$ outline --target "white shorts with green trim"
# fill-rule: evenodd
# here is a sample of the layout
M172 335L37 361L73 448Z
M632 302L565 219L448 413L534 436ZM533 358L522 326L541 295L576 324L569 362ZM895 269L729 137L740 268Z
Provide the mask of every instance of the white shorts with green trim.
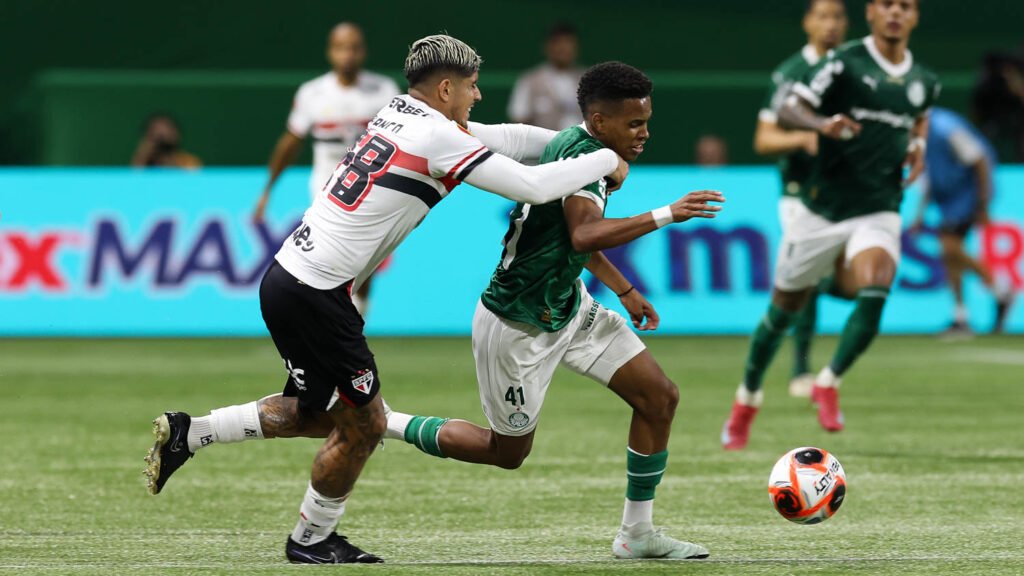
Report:
M645 349L643 342L629 327L621 315L602 306L589 295L581 284L582 293L579 311L569 324L557 332L546 332L534 326L501 318L479 303L473 321L472 338L481 404L492 429L499 434L509 436L524 436L535 429L546 394L556 368L560 364L607 386L615 372Z
M837 259L843 253L846 266L858 254L872 248L883 248L897 264L900 260L902 219L897 212L878 212L835 222L829 220L815 213L801 203L790 207L790 218L779 247L774 277L775 287L784 291L798 291L814 286L823 278L832 273Z

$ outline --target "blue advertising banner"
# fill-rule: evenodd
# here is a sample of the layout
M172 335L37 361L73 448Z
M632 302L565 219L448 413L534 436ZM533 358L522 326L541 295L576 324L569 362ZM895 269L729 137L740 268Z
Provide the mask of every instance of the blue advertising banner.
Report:
M196 336L265 334L256 293L262 272L300 218L306 204L308 170L292 169L280 182L265 223L253 223L249 214L266 177L263 168L209 169L198 171L115 169L14 169L0 169L0 336ZM768 303L775 249L779 241L777 172L771 167L706 169L682 167L638 167L609 203L608 216L628 216L665 204L693 189L722 189L728 200L719 218L669 226L607 254L656 306L662 318L661 334L746 334L753 328ZM468 335L475 304L499 257L510 202L463 184L438 205L375 276L366 331L373 335ZM904 255L897 284L885 313L883 329L889 332L933 332L949 324L952 304L943 276L936 236L929 231L904 235ZM997 175L998 194L992 208L994 224L968 238L970 248L986 260L1001 280L1024 288L1024 170L1006 166ZM973 277L965 285L975 329L986 330L992 320L992 299ZM821 330L832 333L841 327L850 305L824 298L820 315ZM617 298L591 280L593 295L610 307L618 307ZM1012 312L1009 330L1024 333L1024 305ZM903 205L906 219L916 210L920 196L912 189Z

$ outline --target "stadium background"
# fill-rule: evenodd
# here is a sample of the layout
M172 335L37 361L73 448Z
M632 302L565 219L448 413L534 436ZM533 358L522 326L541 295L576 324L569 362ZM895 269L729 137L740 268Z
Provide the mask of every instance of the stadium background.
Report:
M319 439L261 441L203 449L157 498L147 494L141 472L153 417L168 409L201 415L277 391L287 374L260 320L251 279L262 258L304 208L309 151L278 185L265 230L254 228L248 216L266 178L265 164L297 84L325 71L323 44L330 25L347 17L367 27L370 69L396 74L410 40L445 29L472 42L486 58L479 120L500 121L514 74L538 62L545 27L560 17L579 23L585 64L616 57L646 68L657 82L652 144L611 210L628 212L662 204L681 187L720 185L730 197L726 214L711 228L688 224L668 229L689 234L686 267L666 261L674 242L666 229L637 243L631 256L658 297L663 319L702 333L731 324L737 336L645 337L653 356L683 391L671 438L669 471L658 490L655 520L672 535L708 546L713 557L697 565L613 561L608 547L622 512L625 440L632 412L604 388L564 369L556 375L530 459L515 472L425 457L399 441L375 452L360 480L339 531L388 562L344 572L422 576L671 575L738 576L770 574L1008 576L1024 575L1024 445L1020 444L1023 307L1018 305L1008 334L940 344L932 334L950 318L951 299L936 281L934 236L913 240L886 318L886 329L924 334L880 337L842 384L847 429L837 435L822 431L805 399L787 396L793 349L787 340L766 377L766 402L746 451L723 452L719 436L748 352L748 335L769 298L754 252L770 254L777 239L775 169L750 151L756 112L771 68L804 42L798 24L803 0L408 2L181 0L169 3L0 0L0 39L5 71L0 86L0 287L0 535L0 576L145 574L278 576L287 571L283 550ZM376 288L369 328L432 314L427 332L451 325L465 332L479 284L495 263L504 202L462 186L409 238ZM390 404L399 409L484 422L469 338L370 337ZM942 103L964 112L979 59L988 50L1012 50L1021 39L1019 0L928 0L912 44L914 54L941 72L946 88ZM764 487L773 462L788 449L807 445L824 447L841 459L850 481L847 501L835 519L810 528L785 522L769 504ZM209 165L198 171L125 169L147 113L168 110L182 119L186 146ZM1024 172L1004 165L989 252L1008 270L1024 275ZM736 165L716 170L687 167L695 138L706 131L726 136ZM988 328L990 300L971 279L968 295L979 330ZM838 338L815 340L812 367L826 366ZM753 231L728 237L728 267L707 245L744 226ZM852 38L865 33L860 0L848 0ZM844 317L842 305L823 301L826 332ZM169 338L44 338L99 335L165 335ZM891 324L917 319L914 329Z
M802 1L644 2L627 11L618 2L448 2L441 11L413 2L391 2L386 19L380 6L307 1L287 10L272 2L184 2L153 6L114 0L100 8L90 3L10 2L0 29L5 51L18 51L0 88L0 163L37 167L0 169L0 296L1 333L11 335L263 335L255 302L255 284L238 279L266 249L247 217L264 178L263 164L282 127L296 86L325 70L323 40L332 23L347 18L364 26L370 47L367 67L400 78L400 66L410 40L444 29L476 46L486 60L481 81L484 99L473 111L476 121L502 122L512 81L521 70L538 63L545 26L563 18L579 25L582 62L621 59L646 69L656 82L653 142L635 170L631 190L610 205L618 215L647 210L690 188L721 187L731 199L724 217L710 228L721 235L749 229L752 236L734 237L725 251L710 248L720 237L704 235L673 253L668 230L641 241L630 257L638 270L657 279L648 290L666 318L666 333L746 333L762 308L778 233L774 210L779 186L773 170L751 150L752 130L771 68L804 42L798 22ZM398 253L393 268L380 276L369 331L373 334L467 334L473 303L496 259L505 205L461 187ZM965 112L977 65L985 51L1013 48L1019 38L1010 0L991 0L981 3L929 2L912 44L915 57L940 71L944 86L941 104ZM932 332L948 321L949 297L941 284L934 237L908 239L908 259L884 328L891 332ZM109 168L69 172L64 166L124 166L137 141L144 117L155 111L171 111L182 123L185 148L199 155L208 167L196 174ZM972 245L1019 285L1024 271L1024 206L1018 172L1005 166L1000 173L995 235L971 238ZM304 209L309 146L276 192L268 232L278 241ZM662 168L690 162L694 141L707 132L727 140L733 165L762 164L763 168ZM440 268L431 258L432 242L456 246L454 231L475 239L460 261ZM967 294L980 329L991 318L987 295L970 279ZM837 330L846 314L842 304L828 303L821 320L825 332ZM866 33L861 2L848 2L852 39ZM145 242L168 221L176 233L147 253ZM1008 325L1013 332L1024 331L1024 314L1019 306ZM911 190L905 209L915 209L917 190ZM695 318L690 310L716 311Z

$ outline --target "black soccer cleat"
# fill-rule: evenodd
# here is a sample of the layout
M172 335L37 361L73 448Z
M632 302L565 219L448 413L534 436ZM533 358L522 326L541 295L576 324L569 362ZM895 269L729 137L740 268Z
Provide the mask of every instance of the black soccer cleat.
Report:
M191 422L190 416L182 412L166 412L153 421L153 431L156 441L144 460L147 464L144 474L147 478L147 490L154 495L159 493L170 476L188 460L194 454L188 450L187 437Z
M286 558L293 563L318 564L369 563L384 563L382 559L372 554L365 552L347 541L345 536L332 533L325 540L309 546L304 546L297 543L289 536L286 546Z

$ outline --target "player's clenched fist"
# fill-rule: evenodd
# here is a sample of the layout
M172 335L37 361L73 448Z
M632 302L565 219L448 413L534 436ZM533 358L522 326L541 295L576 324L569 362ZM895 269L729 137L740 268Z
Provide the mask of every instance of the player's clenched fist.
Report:
M859 134L862 129L862 125L847 116L843 114L836 114L823 120L818 129L819 133L829 138L839 140L850 140Z
M692 218L714 218L721 208L708 202L726 202L722 192L705 190L691 192L670 205L674 223L683 222Z
M607 191L611 192L619 189L624 182L629 172L629 166L627 162L620 157L618 159L618 165L614 172L607 175L605 179L607 187Z

